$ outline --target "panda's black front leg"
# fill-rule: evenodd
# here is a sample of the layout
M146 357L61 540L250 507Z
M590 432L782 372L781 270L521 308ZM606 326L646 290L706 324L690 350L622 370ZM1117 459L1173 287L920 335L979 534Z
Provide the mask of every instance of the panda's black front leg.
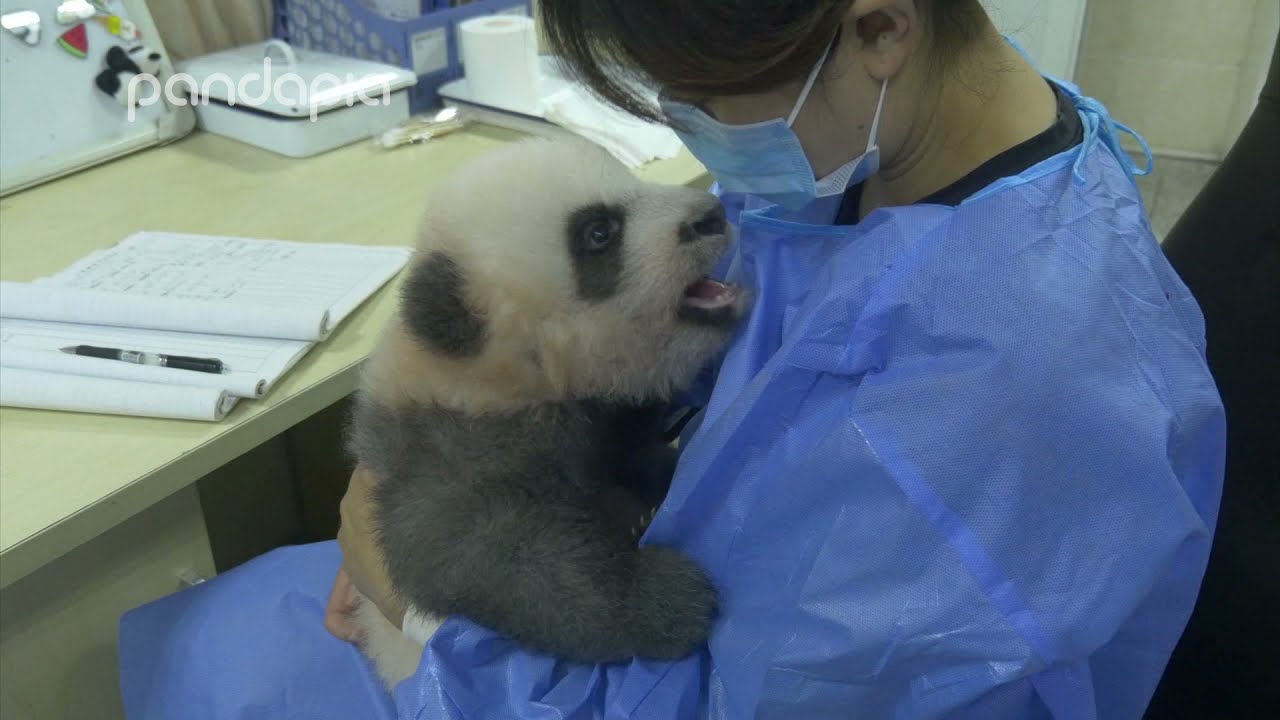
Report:
M643 507L646 514L646 523L666 498L674 475L679 455L678 450L668 445L658 445L645 449L637 449L631 457L620 460L628 466L619 470L618 475L627 489Z
M612 407L601 412L602 417L599 421L606 425L608 438L596 445L602 449L602 474L606 481L622 487L631 494L647 513L651 513L664 501L675 471L680 452L663 439L664 424L670 409L668 405L655 403L637 406Z
M717 609L717 594L708 577L691 560L666 547L637 547L627 533L619 532L587 498L553 497L489 485L482 495L454 495L442 506L452 510L417 519L383 517L381 524L392 583L417 608L441 615L460 615L507 636L526 648L577 662L621 662L637 657L672 660L688 656L706 641ZM397 532L412 532L416 537L392 538ZM398 552L394 546L416 548L415 552ZM383 511L396 512L397 506L383 505Z

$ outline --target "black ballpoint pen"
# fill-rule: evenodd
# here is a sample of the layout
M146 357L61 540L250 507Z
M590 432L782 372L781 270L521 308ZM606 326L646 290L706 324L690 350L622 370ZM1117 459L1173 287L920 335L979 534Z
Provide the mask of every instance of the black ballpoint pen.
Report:
M61 348L62 352L76 355L122 361L136 364L149 365L211 373L223 373L224 364L219 359L189 357L82 345Z

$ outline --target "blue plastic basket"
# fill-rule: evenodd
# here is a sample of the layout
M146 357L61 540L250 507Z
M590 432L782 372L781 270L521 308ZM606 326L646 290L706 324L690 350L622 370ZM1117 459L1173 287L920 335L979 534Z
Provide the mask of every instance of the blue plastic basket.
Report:
M410 69L418 75L418 83L410 92L410 111L416 113L441 105L437 90L443 84L463 76L456 30L457 23L476 16L501 13L531 16L531 0L477 0L461 6L431 10L414 19L392 19L375 13L357 0L275 0L274 36L296 47L381 62ZM423 7L432 5L432 0L423 0Z

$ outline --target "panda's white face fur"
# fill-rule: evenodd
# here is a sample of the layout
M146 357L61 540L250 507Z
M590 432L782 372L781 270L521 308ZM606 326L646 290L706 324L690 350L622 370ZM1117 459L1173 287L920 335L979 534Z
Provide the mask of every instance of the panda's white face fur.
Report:
M480 158L433 190L420 231L418 249L405 278L400 313L368 367L368 389L395 404L410 400L473 411L491 411L575 398L642 400L661 398L688 382L724 345L742 312L743 298L736 288L702 280L727 249L726 224L717 198L701 190L644 183L602 149L585 142L536 140L513 144Z

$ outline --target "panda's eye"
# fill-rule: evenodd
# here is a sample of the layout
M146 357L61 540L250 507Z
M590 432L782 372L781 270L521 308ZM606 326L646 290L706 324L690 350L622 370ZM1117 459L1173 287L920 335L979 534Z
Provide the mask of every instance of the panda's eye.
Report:
M617 223L607 219L603 219L592 222L584 227L583 236L585 249L591 252L598 252L607 249L615 240L618 233Z
M569 215L566 231L570 254L575 257L597 256L606 257L616 255L626 239L626 210L621 206L596 203L578 208Z

